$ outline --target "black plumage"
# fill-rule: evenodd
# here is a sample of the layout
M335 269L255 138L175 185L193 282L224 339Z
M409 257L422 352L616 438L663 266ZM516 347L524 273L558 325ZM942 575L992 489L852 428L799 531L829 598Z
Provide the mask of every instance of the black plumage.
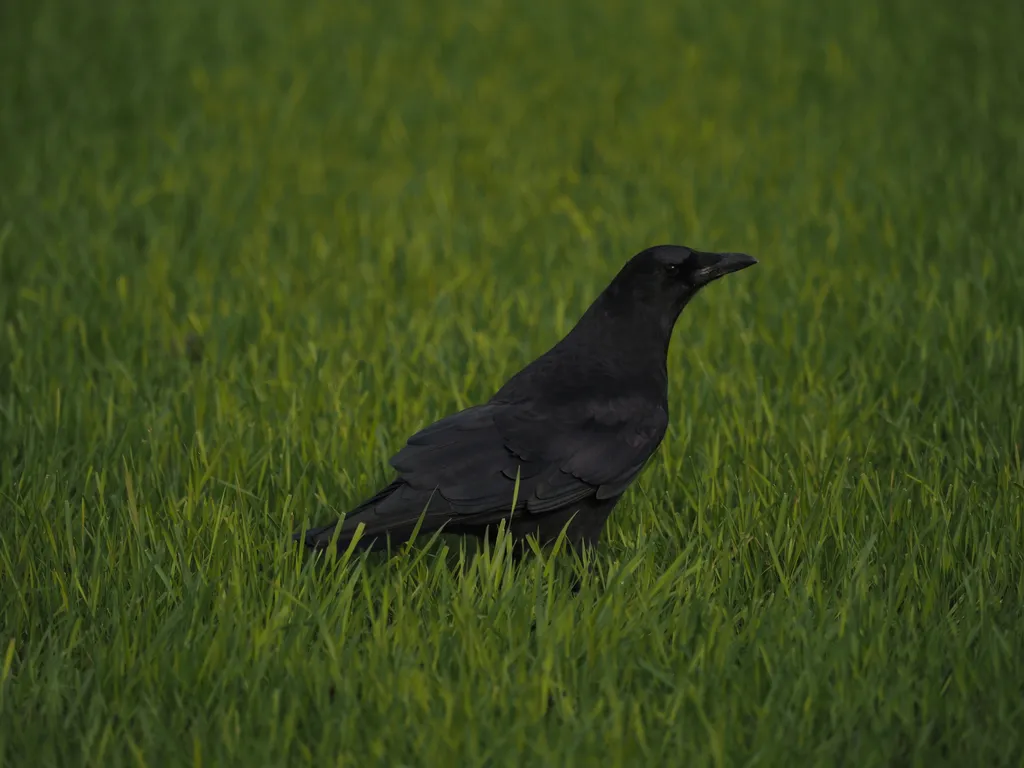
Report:
M390 462L398 475L391 483L344 516L336 545L345 549L360 525L366 526L357 545L376 549L408 540L422 519L419 531L481 536L505 519L514 541L535 534L543 545L553 541L568 522L566 537L570 546L596 546L610 512L661 443L668 425L667 354L673 328L682 309L705 284L757 262L746 254L701 252L682 246L663 245L644 250L629 261L562 340L507 381L490 400L444 418L414 434ZM337 522L294 536L315 550L330 546Z

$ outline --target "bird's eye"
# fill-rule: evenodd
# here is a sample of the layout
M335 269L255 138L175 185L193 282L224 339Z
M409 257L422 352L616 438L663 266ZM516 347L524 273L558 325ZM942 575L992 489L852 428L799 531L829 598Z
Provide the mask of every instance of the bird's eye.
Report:
M675 277L679 275L681 271L681 268L679 264L668 264L665 268L668 275L672 277Z

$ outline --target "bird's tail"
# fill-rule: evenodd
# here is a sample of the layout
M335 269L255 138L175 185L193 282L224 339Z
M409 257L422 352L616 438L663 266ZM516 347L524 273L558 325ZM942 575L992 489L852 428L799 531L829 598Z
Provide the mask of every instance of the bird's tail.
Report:
M372 529L365 527L355 545L356 551L384 551L389 545L394 546L402 544L411 539L417 533L430 533L436 530L439 526L429 524L425 525L417 525L418 520L388 528ZM329 549L339 525L341 529L337 534L336 548L340 552L346 551L356 537L359 525L354 520L350 526L346 519L345 523L337 522L321 527L309 529L293 534L293 541L302 543L307 550L317 551Z
M331 524L316 528L313 528L293 534L293 541L298 542L302 542L306 548L315 550L327 548L333 535L338 523L331 523ZM347 542L343 542L344 537L339 536L338 546L347 546Z
M337 521L321 527L308 529L293 534L293 541L300 542L309 550L323 550L329 548L338 528L336 545L339 552L348 549L363 523L362 534L356 544L358 550L380 551L389 545L402 544L417 533L428 533L436 530L443 521L428 515L425 521L420 517L429 503L429 495L423 498L419 493L410 491L408 495L413 502L409 507L402 503L405 499L400 491L407 490L399 481L395 481L348 513L342 521ZM396 514L385 514L391 505L396 506Z

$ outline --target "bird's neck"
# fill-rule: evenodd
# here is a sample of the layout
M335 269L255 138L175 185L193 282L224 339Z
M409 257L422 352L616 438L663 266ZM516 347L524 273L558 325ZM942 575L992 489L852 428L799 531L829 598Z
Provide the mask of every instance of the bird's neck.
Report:
M566 338L574 337L574 343L595 343L607 350L614 347L622 350L625 355L635 355L651 364L658 360L664 366L676 322L688 299L676 306L665 306L663 301L645 301L642 297L624 296L612 291L613 285L589 307Z
M533 391L539 391L556 400L572 400L582 398L620 397L629 394L641 396L653 403L667 407L667 355L672 329L655 323L640 310L630 319L592 305L569 333L543 356L522 371L520 377L531 382Z
M588 309L569 333L550 349L511 378L494 396L495 400L513 401L538 398L569 401L579 398L636 394L667 408L667 356L677 312L667 312L655 306L637 304L621 310L618 303L598 300Z

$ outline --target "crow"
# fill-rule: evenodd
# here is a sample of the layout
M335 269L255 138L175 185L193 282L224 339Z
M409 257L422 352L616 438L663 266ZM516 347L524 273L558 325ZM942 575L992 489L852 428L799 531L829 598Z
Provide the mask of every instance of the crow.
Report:
M490 400L448 416L418 431L390 460L396 478L350 512L339 522L293 535L312 550L326 549L335 538L340 551L348 547L360 526L365 526L356 548L376 550L405 542L416 533L439 532L484 537L504 519L520 557L527 536L536 536L541 546L550 545L565 528L566 543L575 550L596 547L612 509L662 442L669 421L667 355L674 325L685 306L709 282L758 263L743 253L709 253L678 245L659 245L633 255L562 340L507 381Z

